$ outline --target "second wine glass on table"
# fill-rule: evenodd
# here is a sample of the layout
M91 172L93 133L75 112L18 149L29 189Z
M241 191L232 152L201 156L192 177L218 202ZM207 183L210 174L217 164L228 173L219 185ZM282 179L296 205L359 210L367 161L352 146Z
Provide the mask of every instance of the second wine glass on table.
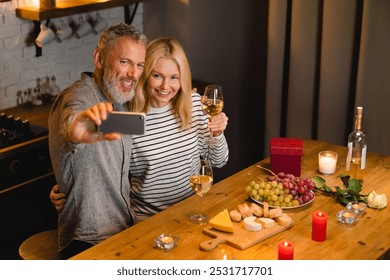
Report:
M213 183L213 173L212 168L209 162L205 160L200 160L200 167L198 162L193 169L193 173L190 178L190 185L193 190L196 194L200 196L201 200L200 202L199 213L191 216L190 219L191 223L196 224L207 224L208 220L206 215L202 213L202 207L203 195L209 191Z
M218 85L209 85L205 87L204 95L201 97L202 105L203 112L208 116L209 120L214 116L222 112L224 105L224 100L222 91L222 87ZM214 144L216 140L213 137L213 133L210 129L210 138L208 142L210 144Z

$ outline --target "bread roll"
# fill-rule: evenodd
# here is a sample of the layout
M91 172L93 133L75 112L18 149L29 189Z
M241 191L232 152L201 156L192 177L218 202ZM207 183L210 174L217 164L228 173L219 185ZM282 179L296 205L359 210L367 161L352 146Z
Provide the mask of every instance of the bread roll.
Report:
M252 214L258 217L262 217L263 215L263 209L258 205L254 203L251 203L250 206L250 210Z
M241 213L237 210L233 210L231 211L230 212L230 217L232 221L236 222L240 222L242 219Z
M247 217L252 216L252 214L249 207L246 203L241 203L243 204L239 204L237 207L243 219Z
M263 202L263 213L264 211L263 216L266 218L270 217L269 216L269 206L268 202Z
M281 216L283 213L283 211L281 207L279 207L269 210L269 218L275 218Z
M276 222L281 225L285 227L288 227L292 225L293 224L293 220L292 219L287 213L284 213L280 216L275 218Z

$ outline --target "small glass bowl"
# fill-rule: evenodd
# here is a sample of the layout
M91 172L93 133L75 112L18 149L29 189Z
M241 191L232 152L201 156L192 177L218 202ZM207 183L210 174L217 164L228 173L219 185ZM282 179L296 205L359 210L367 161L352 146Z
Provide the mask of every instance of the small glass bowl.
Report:
M342 210L337 213L337 215L338 221L342 223L351 225L352 224L356 221L356 214L354 212L347 210Z
M366 203L358 202L349 202L346 207L347 210L353 212L357 215L358 215L362 214L365 210L367 205Z
M176 246L178 241L178 237L173 236L170 234L161 234L154 239L154 241L157 247L165 251L167 251L171 250Z

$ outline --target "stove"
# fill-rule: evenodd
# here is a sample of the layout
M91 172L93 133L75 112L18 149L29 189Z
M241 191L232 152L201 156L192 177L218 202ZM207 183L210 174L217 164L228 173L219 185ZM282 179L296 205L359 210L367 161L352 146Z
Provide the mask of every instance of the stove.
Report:
M25 182L45 174L52 172L48 146L48 129L46 128L30 124L29 120L23 120L19 117L10 114L0 113L0 176L1 180L0 187L0 191Z
M16 117L12 115L8 115L3 112L0 115L0 149L12 146L16 144L22 143L32 139L35 139L42 136L48 135L48 129L46 128L33 125L30 124L29 120L23 120L19 117Z

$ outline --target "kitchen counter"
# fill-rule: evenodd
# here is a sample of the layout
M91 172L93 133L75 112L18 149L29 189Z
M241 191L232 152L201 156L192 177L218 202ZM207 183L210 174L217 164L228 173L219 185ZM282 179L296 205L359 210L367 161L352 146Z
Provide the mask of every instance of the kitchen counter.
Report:
M12 114L15 117L19 117L23 120L27 119L29 120L31 124L47 128L48 126L48 119L52 103L48 103L40 106L30 107L31 108L23 107L15 107L3 110L0 110L0 112L4 112L8 115Z

